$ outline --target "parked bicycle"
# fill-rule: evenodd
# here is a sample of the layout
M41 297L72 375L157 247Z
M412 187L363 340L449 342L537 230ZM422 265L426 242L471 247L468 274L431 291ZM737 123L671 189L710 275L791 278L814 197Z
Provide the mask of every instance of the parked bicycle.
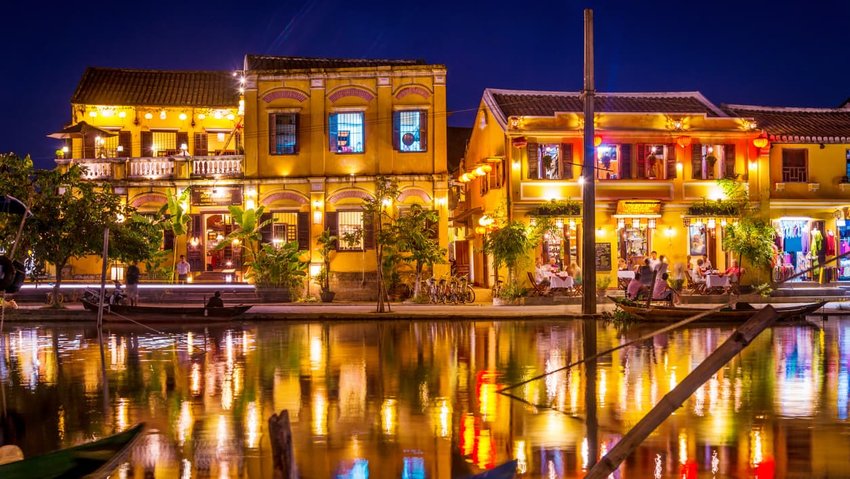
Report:
M475 294L474 290L469 282L468 277L464 276L445 276L439 279L433 277L426 280L426 290L428 293L430 303L435 304L441 303L462 304L475 302Z

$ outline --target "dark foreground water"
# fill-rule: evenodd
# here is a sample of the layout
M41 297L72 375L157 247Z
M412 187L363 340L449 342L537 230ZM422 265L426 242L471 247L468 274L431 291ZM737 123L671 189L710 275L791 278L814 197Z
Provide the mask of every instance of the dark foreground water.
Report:
M94 328L7 326L2 338L0 368L7 408L22 417L26 428L20 443L28 456L98 438L143 421L151 431L114 477L271 477L273 468L266 422L271 414L287 408L291 415L295 457L301 478L455 478L517 457L525 478L582 478L591 455L608 451L641 417L729 335L730 328L690 328L603 357L596 365L594 390L587 391L586 368L580 367L532 381L514 392L532 405L496 393L501 387L557 369L584 356L581 322L477 322L403 322L331 324L247 324L216 328L175 329L165 334L123 327L105 329L102 354ZM764 332L750 347L710 379L649 437L614 476L623 478L692 477L850 477L850 374L850 320L830 320L823 328L783 327ZM598 350L613 347L647 330L618 333L612 326L598 326ZM588 405L594 403L598 427L587 430Z

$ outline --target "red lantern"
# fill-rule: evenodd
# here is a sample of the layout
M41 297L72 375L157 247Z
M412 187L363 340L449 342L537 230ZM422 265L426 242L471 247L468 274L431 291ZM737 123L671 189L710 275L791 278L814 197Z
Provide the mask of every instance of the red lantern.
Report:
M764 133L758 137L754 139L753 140L753 144L756 148L761 149L767 146L769 142L767 137Z
M677 143L680 147L684 148L690 145L692 141L691 137L687 136L681 136L676 139Z
M512 140L512 146L516 148L523 148L527 146L528 142L528 140L524 137L517 137Z
M594 146L597 147L601 145L603 141L603 140L602 136L598 135L595 135L594 138Z

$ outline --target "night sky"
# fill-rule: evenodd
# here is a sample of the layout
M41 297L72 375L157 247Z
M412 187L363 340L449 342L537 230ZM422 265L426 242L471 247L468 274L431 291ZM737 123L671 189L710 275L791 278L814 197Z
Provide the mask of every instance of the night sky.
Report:
M3 7L3 73L0 77L0 152L30 153L40 167L50 167L57 142L44 136L63 127L70 119L70 98L86 66L191 70L227 70L240 68L245 53L303 56L375 58L419 58L448 66L448 104L452 126L468 126L485 87L550 90L577 90L581 89L583 8L594 8L596 35L597 89L601 91L700 91L716 103L743 103L767 105L836 107L850 96L850 1L714 1L710 2L617 0L592 2L422 1L269 1L255 2L183 1L107 2L92 0L76 2L42 1L6 1Z

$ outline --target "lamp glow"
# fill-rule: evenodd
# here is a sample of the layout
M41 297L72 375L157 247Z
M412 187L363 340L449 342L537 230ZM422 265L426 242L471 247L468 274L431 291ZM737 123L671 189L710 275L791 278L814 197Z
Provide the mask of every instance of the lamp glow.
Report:
M148 120L152 119L153 117L152 113L148 112L146 114L145 112L144 118Z
M181 120L182 121L187 119L187 115L184 113L180 113L178 117L180 121Z
M161 110L159 114L159 118L162 120L164 120L167 118L167 114L165 110Z
M594 146L597 147L601 145L603 141L603 140L602 136L598 135L595 135L594 138Z

